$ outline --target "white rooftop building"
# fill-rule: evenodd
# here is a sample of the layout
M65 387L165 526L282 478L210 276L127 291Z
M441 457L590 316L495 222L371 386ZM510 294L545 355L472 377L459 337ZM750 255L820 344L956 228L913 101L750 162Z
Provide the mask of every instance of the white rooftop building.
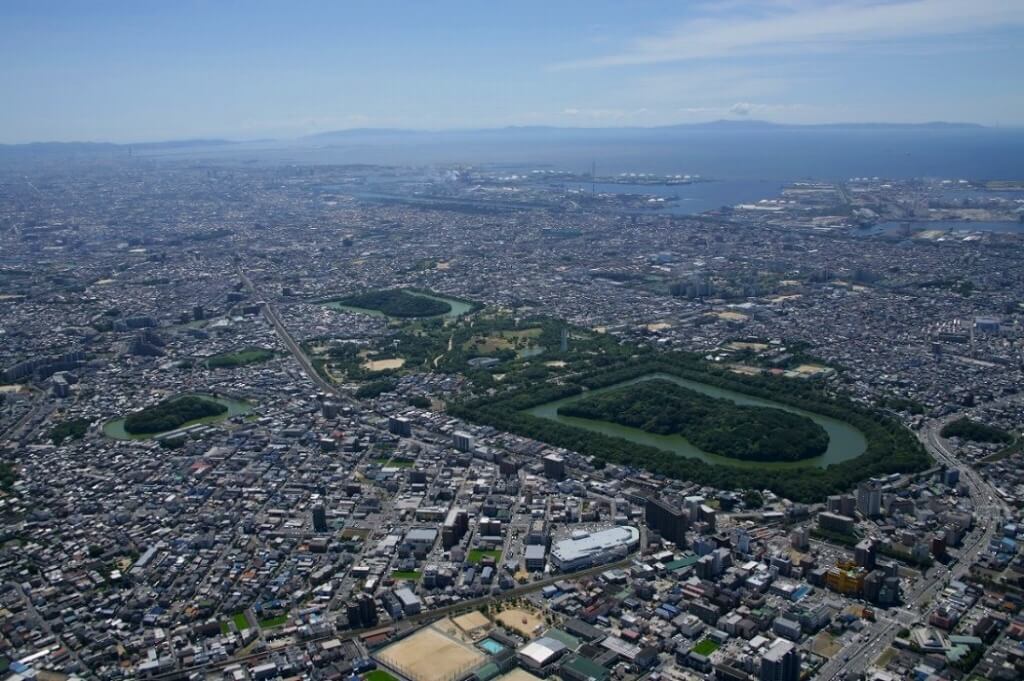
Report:
M541 670L557 660L567 649L564 643L550 637L542 637L528 644L518 651L518 656L521 664L528 669Z
M574 533L572 538L556 542L551 552L551 561L553 565L564 572L574 571L614 560L625 556L639 545L640 533L637 528L630 526L617 526L591 533Z

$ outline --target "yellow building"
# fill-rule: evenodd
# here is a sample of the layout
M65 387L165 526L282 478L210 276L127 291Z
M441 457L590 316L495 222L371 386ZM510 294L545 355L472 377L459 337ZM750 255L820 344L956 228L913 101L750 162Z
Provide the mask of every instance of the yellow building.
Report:
M841 561L835 566L830 568L826 574L826 585L833 590L846 595L858 595L862 592L866 570L851 561Z

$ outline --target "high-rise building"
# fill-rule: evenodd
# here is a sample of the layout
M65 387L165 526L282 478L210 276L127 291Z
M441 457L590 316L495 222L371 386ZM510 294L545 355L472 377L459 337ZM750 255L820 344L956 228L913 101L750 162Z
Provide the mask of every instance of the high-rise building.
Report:
M690 517L688 513L674 506L666 500L655 498L648 498L645 507L645 520L648 527L658 531L663 538L674 543L680 547L684 547L686 542L686 532L689 526Z
M790 534L790 542L793 549L806 549L809 544L809 532L806 527L801 526L794 529Z
M405 437L411 436L411 422L406 417L395 417L393 416L388 418L388 424L389 432Z
M947 486L954 487L959 483L960 477L960 470L957 468L948 468L943 473L943 481Z
M461 508L450 509L442 526L442 541L444 549L449 549L457 544L465 534L468 529L468 514L466 510Z
M376 605L372 597L365 594L360 594L354 599L349 601L346 608L346 612L350 628L370 627L376 625L378 620L376 609Z
M874 570L876 563L876 546L874 540L867 538L858 543L855 548L855 563L859 566L864 568L869 571Z
M818 514L817 519L819 528L823 530L845 534L853 534L855 525L855 519L850 517L828 512L823 512Z
M473 447L473 437L468 433L461 431L456 431L452 433L453 445L457 450L469 452Z
M760 681L799 681L800 675L800 654L798 648L790 641L783 639L776 639L764 654L761 661Z
M879 484L873 480L860 484L857 489L857 510L866 517L876 517L880 515L881 507L881 488Z
M740 527L734 529L732 535L733 545L738 553L745 555L750 553L751 538L749 532L744 528L738 528Z
M564 458L560 455L553 453L543 456L543 461L544 475L549 478L555 480L562 480L565 476L565 465Z
M312 513L312 518L313 528L316 533L324 533L328 532L328 527L325 507L322 505L313 506Z
M856 508L856 501L854 497L850 495L830 495L827 499L827 511L836 514L846 516L853 516Z

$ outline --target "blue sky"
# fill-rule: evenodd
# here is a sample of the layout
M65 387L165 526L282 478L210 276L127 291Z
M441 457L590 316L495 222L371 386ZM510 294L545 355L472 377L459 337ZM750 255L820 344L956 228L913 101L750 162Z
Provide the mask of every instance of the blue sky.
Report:
M918 122L940 120L1024 126L1024 0L718 0L710 1L602 0L406 1L266 2L194 1L4 0L0 5L0 143L51 140L139 141L205 137L292 137L320 131L356 127L451 128L538 125L596 126L657 125L731 118L750 118L799 123L850 121Z

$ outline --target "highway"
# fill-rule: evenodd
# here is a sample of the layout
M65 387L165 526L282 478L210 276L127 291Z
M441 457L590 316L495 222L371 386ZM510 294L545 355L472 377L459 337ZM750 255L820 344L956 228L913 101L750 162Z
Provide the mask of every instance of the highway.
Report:
M909 608L879 614L878 621L868 628L860 645L852 649L847 649L827 662L818 672L817 678L832 680L855 676L867 670L871 663L892 643L900 629L909 627L919 620L926 620L931 611L929 606L935 597L949 582L963 577L998 529L1000 520L1008 509L992 487L972 468L959 462L940 433L943 425L963 415L955 414L929 422L919 431L918 437L938 463L961 469L961 480L966 484L974 506L974 529L965 537L956 560L951 567L934 567L904 595Z
M277 311L271 303L261 299L259 292L251 280L239 266L237 270L239 277L252 296L260 302L263 315L271 324L280 340L295 358L309 378L321 391L335 395L340 395L337 387L324 379L316 370L302 349L290 334L284 325Z

